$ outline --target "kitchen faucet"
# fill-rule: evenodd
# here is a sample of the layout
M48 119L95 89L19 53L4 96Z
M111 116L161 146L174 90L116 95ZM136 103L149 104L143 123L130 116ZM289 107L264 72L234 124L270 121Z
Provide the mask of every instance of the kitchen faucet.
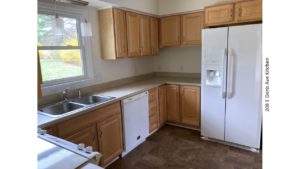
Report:
M64 89L66 90L63 90L62 95L63 93L63 99L64 101L68 101L69 99L68 93L68 89Z

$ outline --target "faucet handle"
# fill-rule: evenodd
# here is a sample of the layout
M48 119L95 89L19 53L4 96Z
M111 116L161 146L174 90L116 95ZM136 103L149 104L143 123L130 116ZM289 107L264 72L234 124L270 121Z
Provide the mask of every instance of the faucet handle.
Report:
M82 90L78 89L78 98L81 98L81 91Z

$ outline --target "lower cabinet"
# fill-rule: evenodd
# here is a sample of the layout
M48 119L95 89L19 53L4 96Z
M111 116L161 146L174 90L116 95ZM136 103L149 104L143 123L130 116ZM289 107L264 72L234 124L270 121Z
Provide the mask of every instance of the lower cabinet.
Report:
M179 103L179 86L177 85L166 85L166 102L167 116L167 120L171 122L179 123L180 121Z
M166 100L167 102L166 97L166 85L163 85L159 87L159 125L162 126L167 120L167 113Z
M160 120L160 124L163 124L165 121L180 124L189 126L195 128L200 128L200 87L196 86L180 85L164 85L159 87L159 100Z
M123 149L122 123L121 116L121 106L120 101L109 105L73 118L69 119L57 124L57 129L58 137L65 139L72 142L76 144L83 143L87 146L93 146L93 150L99 151L102 155L100 165L104 167L106 165L122 153Z
M105 166L107 164L116 157L122 153L123 149L122 136L122 132L121 115L119 114L120 115L115 115L101 122L97 123L98 134L98 138L100 147L100 151L102 154L101 161L101 165Z
M87 127L76 132L75 133L68 136L64 137L64 139L74 143L76 144L83 143L86 145L84 146L92 146L94 150L95 150L99 151L98 146L97 133L96 129L94 125L91 125Z
M156 87L149 90L148 100L149 108L149 133L150 133L156 129L158 129L159 123L159 113L158 96L158 88Z
M190 125L199 128L200 124L200 89L199 87L191 86L180 86L180 106L181 118L181 122L184 124Z

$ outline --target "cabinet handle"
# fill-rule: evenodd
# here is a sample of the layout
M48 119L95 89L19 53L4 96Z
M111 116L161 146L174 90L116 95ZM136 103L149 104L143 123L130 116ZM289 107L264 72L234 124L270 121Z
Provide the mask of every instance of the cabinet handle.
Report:
M233 14L233 9L231 9L230 12L231 13L230 15L232 18Z
M102 132L103 131L99 130L100 131L99 136L100 137L102 137Z

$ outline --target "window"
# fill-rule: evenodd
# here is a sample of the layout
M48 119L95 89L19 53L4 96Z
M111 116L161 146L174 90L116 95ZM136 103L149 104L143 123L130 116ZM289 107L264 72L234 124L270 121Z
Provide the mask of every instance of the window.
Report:
M56 13L38 13L38 28L37 32L38 36L38 51L40 63L43 85L52 85L64 83L79 80L86 78L86 74L85 57L84 48L80 31L80 19L75 17L69 16L60 15ZM60 23L62 29L57 29L59 27L54 25ZM59 17L59 22L54 21Z

